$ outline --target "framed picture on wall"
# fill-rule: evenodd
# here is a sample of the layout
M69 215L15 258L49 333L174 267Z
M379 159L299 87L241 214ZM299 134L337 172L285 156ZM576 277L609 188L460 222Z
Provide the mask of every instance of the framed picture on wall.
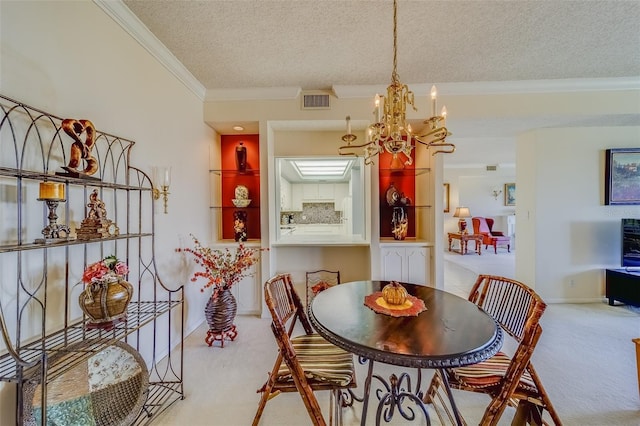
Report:
M516 204L516 184L514 183L505 183L504 188L504 205L507 206L515 206Z
M448 213L450 210L450 195L449 190L450 192L450 187L449 183L444 183L443 186L444 186L443 191L443 199L444 213Z
M606 149L605 176L605 205L625 205L640 204L640 148Z

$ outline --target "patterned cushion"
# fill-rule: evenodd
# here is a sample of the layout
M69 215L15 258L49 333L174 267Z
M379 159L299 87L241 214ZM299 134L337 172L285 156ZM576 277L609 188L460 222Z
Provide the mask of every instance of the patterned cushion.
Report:
M322 281L311 287L312 292L315 294L317 294L322 291L326 290L326 289L331 287L332 285L326 282Z
M291 339L293 347L296 352L298 360L307 378L322 381L331 382L341 386L345 386L349 384L353 376L354 367L352 354L328 342L318 334L296 336ZM283 361L278 372L278 381L284 381L291 380L292 376L285 362Z
M454 377L462 384L471 387L479 389L498 385L503 378L511 362L510 357L502 352L498 352L494 357L482 362L464 367L456 368L452 370ZM525 370L520 380L519 387L527 391L534 392L538 391L529 373Z

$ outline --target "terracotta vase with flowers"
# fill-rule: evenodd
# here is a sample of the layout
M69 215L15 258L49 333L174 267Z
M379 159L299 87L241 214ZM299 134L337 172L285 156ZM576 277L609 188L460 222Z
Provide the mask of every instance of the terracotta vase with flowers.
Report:
M195 236L191 235L194 244L194 248L179 248L175 251L190 253L193 257L194 262L203 269L196 271L191 278L192 283L201 279L207 280L200 291L205 292L209 287L213 290L205 308L205 315L209 328L205 341L210 346L216 341L220 341L223 348L225 339L234 340L237 335L236 327L234 321L237 310L237 303L231 291L232 287L246 277L252 276L256 273L249 269L260 260L260 252L268 249L248 247L242 241L234 248L214 249L203 246Z
M110 255L100 261L87 266L83 274L82 281L85 286L79 297L79 305L88 318L86 326L92 328L112 329L117 323L126 320L127 308L133 294L133 286L124 279L129 270L125 263L117 259L115 255Z

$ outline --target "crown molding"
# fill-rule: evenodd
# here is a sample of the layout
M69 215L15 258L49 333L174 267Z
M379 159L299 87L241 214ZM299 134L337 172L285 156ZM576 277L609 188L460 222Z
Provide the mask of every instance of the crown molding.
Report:
M504 94L576 92L608 91L617 90L640 90L640 76L591 79L564 79L542 80L499 81L464 82L442 83L430 83L408 84L411 90L417 94L423 93L427 96L433 84L437 84L438 94L450 96L461 95L481 95ZM368 98L373 96L377 93L386 93L386 86L376 85L344 86L335 85L333 90L337 98Z
M640 90L640 77L622 77L618 78L534 80L437 83L438 94L447 96L466 95L526 94L537 93L581 92L631 90ZM269 88L214 89L206 91L205 101L233 101L294 99L298 97L302 89L298 87L271 87ZM370 98L379 93L385 93L388 87L384 85L333 85L332 90L334 95L340 99L349 99ZM408 84L413 92L417 94L424 93L426 97L434 83Z
M203 102L205 95L205 88L169 50L131 11L121 0L93 0L95 4L117 23L170 72Z
M443 164L443 169L471 169L477 171L481 170L484 173L493 173L496 171L487 171L485 167L489 164L483 163L447 163L446 157ZM517 164L513 163L499 163L495 164L491 164L497 166L498 170L511 169L515 169Z

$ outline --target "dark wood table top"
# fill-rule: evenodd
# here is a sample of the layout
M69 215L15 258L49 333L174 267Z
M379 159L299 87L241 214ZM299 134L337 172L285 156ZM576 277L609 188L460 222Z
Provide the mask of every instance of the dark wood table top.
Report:
M319 334L332 343L355 354L384 363L415 368L444 368L457 367L477 363L495 355L502 346L503 338L502 330L490 316L474 304L458 296L431 287L402 283L409 293L423 300L427 309L417 316L407 317L395 317L375 312L364 304L364 297L376 291L380 291L389 281L355 281L332 287L318 294L314 299L309 310L309 318Z

